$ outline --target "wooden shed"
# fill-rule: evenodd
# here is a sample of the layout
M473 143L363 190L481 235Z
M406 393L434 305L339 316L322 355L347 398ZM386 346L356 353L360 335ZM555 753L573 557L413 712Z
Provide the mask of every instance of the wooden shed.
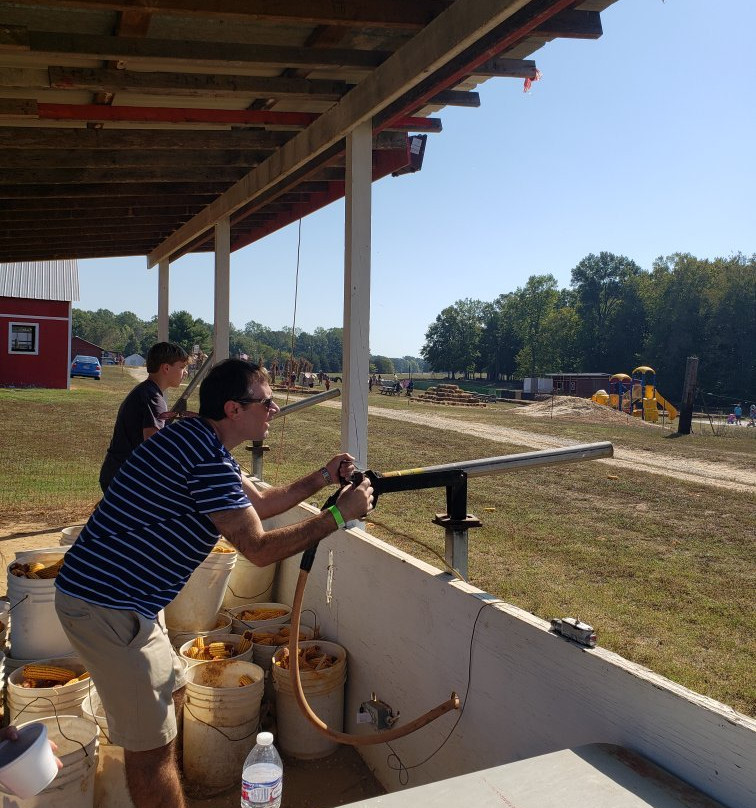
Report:
M77 262L71 260L0 263L0 386L59 388L67 389L69 385L71 318L72 302L79 299Z
M548 374L553 382L553 392L558 395L569 395L579 397L589 398L600 389L608 390L610 373L570 373Z

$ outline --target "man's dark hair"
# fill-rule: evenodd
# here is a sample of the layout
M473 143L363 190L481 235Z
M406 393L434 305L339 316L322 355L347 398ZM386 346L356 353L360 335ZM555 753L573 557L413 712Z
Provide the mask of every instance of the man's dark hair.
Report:
M188 354L180 345L168 342L158 342L149 349L146 360L147 373L156 373L164 363L172 364L179 361L188 361Z
M221 420L226 417L224 408L225 402L241 399L248 398L250 384L255 381L262 382L267 382L269 378L266 370L255 364L239 359L227 359L215 365L201 383L199 392L200 404L199 412L200 416L215 420Z

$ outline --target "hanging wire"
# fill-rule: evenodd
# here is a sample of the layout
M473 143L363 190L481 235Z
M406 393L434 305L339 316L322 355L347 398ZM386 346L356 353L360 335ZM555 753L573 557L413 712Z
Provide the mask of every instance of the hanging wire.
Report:
M298 224L296 263L294 296L293 317L291 330L290 349L292 368L294 363L295 336L298 296L298 290L300 263L301 245L302 219L300 217ZM275 466L275 472L273 476L273 485L276 485L278 481L278 475L285 458L285 435L286 415L281 420L281 427L279 443L279 451L277 455L279 459ZM287 379L287 390L285 398L285 404L289 403L290 389Z
M405 764L396 750L388 742L387 745L391 751L386 760L388 768L398 772L399 781L401 785L406 785L409 780L409 771L422 766L434 757L447 743L456 729L464 714L472 680L472 664L475 633L478 621L484 609L490 606L506 603L500 599L493 599L483 603L478 611L471 631L468 660L468 674L465 692L457 718L444 739L429 755L419 762L409 765Z

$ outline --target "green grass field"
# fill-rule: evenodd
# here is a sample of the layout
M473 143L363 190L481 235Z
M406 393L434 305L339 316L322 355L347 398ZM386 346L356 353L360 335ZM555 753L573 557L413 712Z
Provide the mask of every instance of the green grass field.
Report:
M756 715L756 638L754 537L756 533L756 495L632 471L613 472L603 464L590 462L470 480L468 511L482 519L483 527L470 531L470 582L542 617L575 615L597 627L600 645L751 715ZM100 497L97 477L119 403L136 381L118 367L104 367L102 381L75 379L72 391L0 390L0 407L6 432L0 452L0 509L5 530L18 525L62 526L85 518ZM504 425L591 442L609 439L622 448L754 467L754 430L742 429L721 439L707 434L674 440L660 430L520 417L503 405L471 410L413 403L373 393L370 406L426 412L454 419ZM526 451L526 447L504 444L459 433L370 416L369 466L382 471ZM318 466L340 448L340 410L316 406L273 423L265 463L265 479L273 484L286 482ZM382 496L366 527L374 535L436 565L444 549L443 531L430 520L446 507L442 490ZM243 468L250 470L250 453L240 446L235 452ZM178 392L168 391L169 404Z

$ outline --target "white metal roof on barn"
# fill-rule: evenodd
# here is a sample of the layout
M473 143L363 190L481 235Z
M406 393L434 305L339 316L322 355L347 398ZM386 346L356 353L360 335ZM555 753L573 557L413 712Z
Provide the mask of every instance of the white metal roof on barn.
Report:
M75 259L62 260L4 263L0 265L0 297L22 298L40 300L79 301L78 265Z

